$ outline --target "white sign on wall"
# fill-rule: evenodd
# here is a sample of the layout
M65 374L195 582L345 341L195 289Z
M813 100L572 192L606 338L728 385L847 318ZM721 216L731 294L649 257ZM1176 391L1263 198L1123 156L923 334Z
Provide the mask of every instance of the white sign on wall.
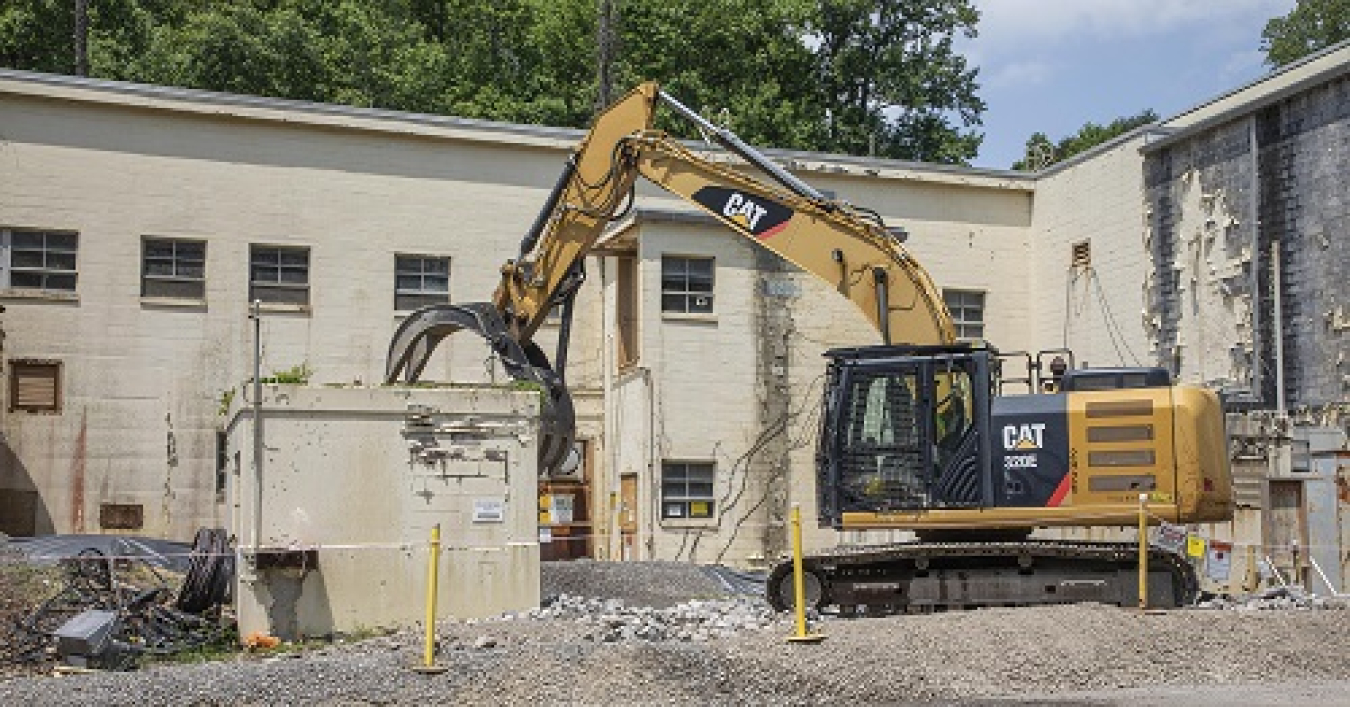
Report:
M504 522L505 510L505 502L501 499L485 499L479 498L474 500L472 521L476 523L499 523Z

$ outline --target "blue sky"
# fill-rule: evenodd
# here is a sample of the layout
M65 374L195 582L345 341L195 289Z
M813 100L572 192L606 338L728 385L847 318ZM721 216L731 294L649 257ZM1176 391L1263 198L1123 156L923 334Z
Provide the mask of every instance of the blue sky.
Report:
M1075 132L1087 121L1103 123L1151 108L1166 118L1231 89L1236 88L1267 72L1260 49L1260 34L1268 19L1289 13L1296 0L973 0L982 13L979 37L961 46L971 63L980 67L980 94L987 104L983 128L985 139L975 166L1005 169L1022 156L1025 140L1034 132L1043 131L1054 141Z

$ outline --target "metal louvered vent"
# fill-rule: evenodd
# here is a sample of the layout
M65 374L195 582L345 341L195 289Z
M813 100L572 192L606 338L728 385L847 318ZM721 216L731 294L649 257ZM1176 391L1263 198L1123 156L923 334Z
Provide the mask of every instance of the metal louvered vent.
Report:
M1071 267L1078 268L1086 268L1091 266L1091 250L1090 241L1085 240L1072 244L1071 249Z
M10 411L47 412L59 412L61 401L61 363L52 361L31 361L19 360L11 362L11 384Z

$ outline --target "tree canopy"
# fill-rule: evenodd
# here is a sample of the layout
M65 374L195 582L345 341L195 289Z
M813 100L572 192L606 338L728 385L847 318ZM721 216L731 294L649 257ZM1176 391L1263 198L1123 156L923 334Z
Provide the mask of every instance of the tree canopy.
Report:
M1159 117L1153 110L1148 109L1136 115L1118 118L1105 125L1087 122L1074 134L1053 143L1044 132L1035 132L1027 141L1023 158L1012 165L1012 169L1028 171L1039 170L1083 152L1136 128L1159 121Z
M617 92L643 79L656 79L681 100L760 145L953 163L964 163L977 155L983 102L978 98L977 72L953 46L959 36L974 36L979 15L970 0L529 0L237 0L100 0L88 3L88 72L93 77L506 121L583 127L595 111L603 75ZM51 73L75 72L73 0L7 0L0 9L0 66ZM611 8L607 23L599 22L602 8Z
M1284 66L1322 49L1350 38L1350 0L1298 0L1297 6L1286 15L1269 20L1262 33L1262 48L1266 55L1266 62L1273 67Z

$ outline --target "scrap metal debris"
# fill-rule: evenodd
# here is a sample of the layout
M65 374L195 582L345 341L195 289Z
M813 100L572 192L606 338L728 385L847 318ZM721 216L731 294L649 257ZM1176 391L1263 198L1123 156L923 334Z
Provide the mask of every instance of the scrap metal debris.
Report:
M135 555L112 555L92 546L60 561L65 580L57 591L31 611L0 628L0 662L40 664L57 658L69 665L118 670L133 669L142 655L168 655L222 640L230 622L221 610L228 601L234 563L224 530L200 529L187 560L188 570L177 589L153 561Z

